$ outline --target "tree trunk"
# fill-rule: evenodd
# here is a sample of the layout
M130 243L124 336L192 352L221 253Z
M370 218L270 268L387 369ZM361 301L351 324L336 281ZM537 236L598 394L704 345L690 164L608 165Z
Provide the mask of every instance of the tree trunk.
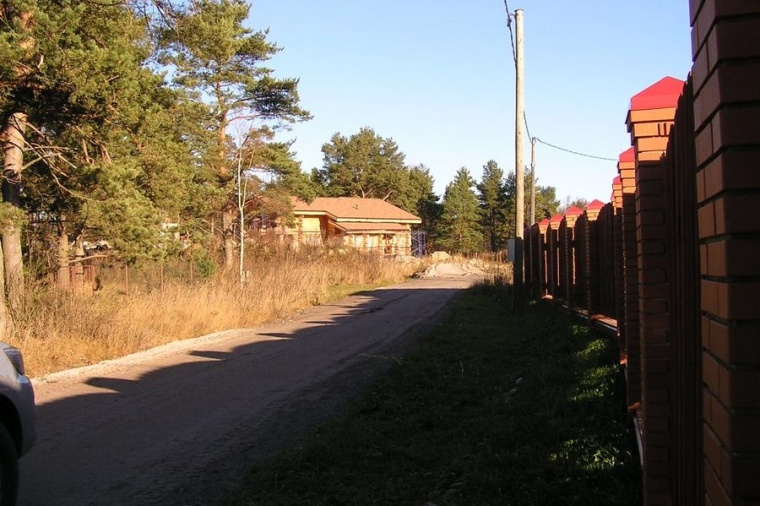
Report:
M7 342L7 337L12 332L13 326L13 319L8 307L6 299L4 296L0 296L0 341ZM0 294L5 294L5 287L4 266L1 258L4 257L1 243L0 245Z
M245 244L244 240L245 226L245 213L244 204L245 196L243 193L243 198L241 203L239 206L239 234L238 241L239 257L238 261L239 265L239 281L241 285L244 283L244 270Z
M17 112L10 115L0 136L3 141L4 162L2 187L3 201L16 209L20 209L20 193L21 173L23 166L24 144L24 135L27 123L27 117L25 113ZM23 261L21 243L21 213L17 216L7 216L2 225L2 242L5 277L5 285L8 305L12 311L20 310L23 299L24 290Z
M236 250L234 228L234 222L235 214L233 209L227 206L222 213L222 227L223 243L224 263L223 267L225 271L229 271L233 269L235 265L235 252Z
M71 289L70 276L69 240L64 220L62 218L58 225L58 239L57 258L58 272L57 287L62 291L67 291Z
M86 255L82 234L80 233L76 239L74 252L75 256L74 275L75 291L79 293L84 293L85 289L85 280L84 271L85 269L83 260Z

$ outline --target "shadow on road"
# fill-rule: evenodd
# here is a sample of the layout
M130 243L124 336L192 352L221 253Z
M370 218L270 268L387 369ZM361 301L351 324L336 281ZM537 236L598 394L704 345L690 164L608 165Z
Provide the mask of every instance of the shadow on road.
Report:
M393 364L392 358L407 352L416 337L434 324L448 301L471 281L458 280L434 283L413 282L397 287L358 294L338 304L308 309L292 320L225 332L172 345L160 352L152 351L109 362L78 372L52 375L37 381L39 443L22 461L19 505L89 505L212 504L238 485L249 463L298 440L308 429L334 416L373 376Z

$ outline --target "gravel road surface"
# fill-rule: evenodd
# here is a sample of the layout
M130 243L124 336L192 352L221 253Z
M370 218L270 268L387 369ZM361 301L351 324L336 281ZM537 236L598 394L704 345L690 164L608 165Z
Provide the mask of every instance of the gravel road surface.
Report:
M171 344L123 358L35 379L39 438L35 448L21 460L20 506L214 505L242 481L247 464L299 439L312 426L330 418L366 385L369 379L406 351L420 332L434 324L447 302L475 279L468 277L421 279L351 297L336 304L310 308L288 320L249 329L238 329Z

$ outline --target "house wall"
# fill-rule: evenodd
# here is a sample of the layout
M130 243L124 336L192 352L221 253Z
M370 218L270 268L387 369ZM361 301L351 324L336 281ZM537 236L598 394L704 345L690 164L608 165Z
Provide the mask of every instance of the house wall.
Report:
M296 217L293 227L284 227L284 235L291 237L293 240L292 244L296 249L300 245L322 245L324 237L323 230L325 230L325 223L322 217L307 217Z
M399 232L355 233L345 233L325 216L302 216L296 218L293 226L282 228L284 235L291 237L294 248L304 244L321 245L329 242L367 252L373 252L386 255L411 255L412 240L411 235L411 227Z

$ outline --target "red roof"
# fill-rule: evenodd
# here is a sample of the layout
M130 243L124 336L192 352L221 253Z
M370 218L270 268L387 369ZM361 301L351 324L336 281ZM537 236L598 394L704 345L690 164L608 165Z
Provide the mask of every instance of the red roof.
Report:
M550 220L547 218L545 218L539 222L539 225L542 226L547 226L550 224Z
M550 219L550 223L558 223L562 221L564 217L563 214L557 213Z
M570 206L565 212L565 216L578 216L582 214L583 214L583 210L578 207L574 206Z
M613 185L617 184L621 184L622 181L620 176L616 176L613 180Z
M633 147L631 147L619 155L619 162L634 162L635 160L635 152Z
M598 210L602 209L605 205L604 203L600 201L595 199L590 203L586 206L586 209L591 210Z
M656 109L676 107L678 99L680 96L684 85L684 81L671 77L665 77L632 97L630 105L630 110L641 110Z

